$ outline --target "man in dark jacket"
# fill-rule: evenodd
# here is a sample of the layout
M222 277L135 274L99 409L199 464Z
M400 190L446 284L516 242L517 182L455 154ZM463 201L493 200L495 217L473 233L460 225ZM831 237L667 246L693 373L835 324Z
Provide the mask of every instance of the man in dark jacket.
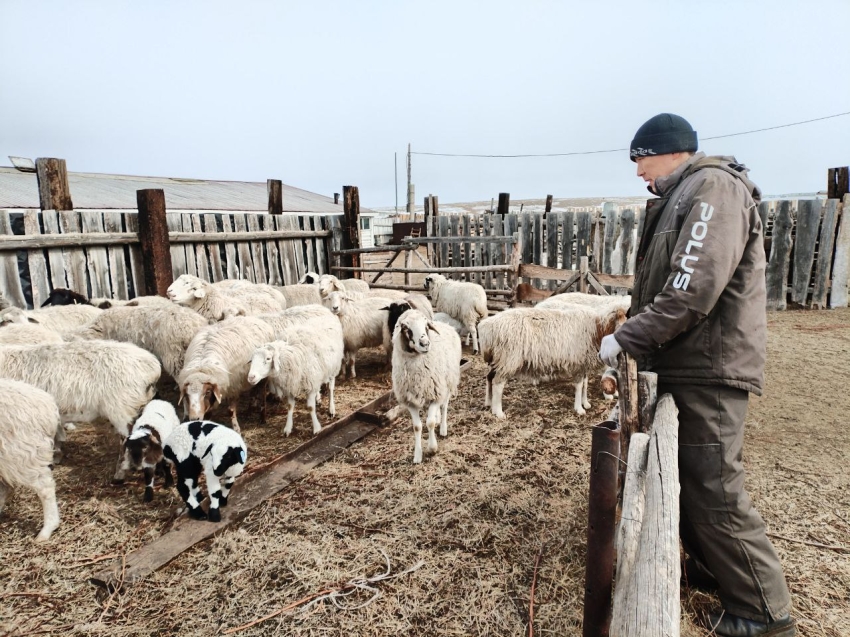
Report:
M618 353L626 351L638 360L640 368L658 373L659 393L672 393L679 411L679 464L681 491L681 536L687 555L685 574L717 590L724 609L722 616L711 618L717 635L729 637L777 636L790 637L796 633L790 614L790 597L778 557L765 532L765 526L745 490L742 460L743 430L749 393L762 394L766 339L765 260L762 227L757 208L761 192L747 177L747 170L732 157L708 157L698 152L697 134L683 117L665 113L653 117L638 129L629 152L650 192L658 196L647 203L643 235L640 240L629 319L614 334L603 339L599 357L614 367Z

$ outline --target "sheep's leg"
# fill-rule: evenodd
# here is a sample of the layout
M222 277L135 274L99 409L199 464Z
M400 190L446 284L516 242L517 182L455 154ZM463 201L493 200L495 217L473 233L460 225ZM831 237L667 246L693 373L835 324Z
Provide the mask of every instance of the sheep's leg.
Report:
M206 473L207 487L209 494L210 501L207 516L209 521L214 522L221 522L220 503L223 496L222 488L218 478L213 471L209 470Z
M43 472L33 487L37 494L41 502L43 510L43 526L36 538L36 541L45 541L49 539L52 533L59 525L60 520L58 507L55 492L55 483L50 469L45 467Z
M231 477L227 476L221 480L221 490L220 505L225 507L228 503L228 499L229 493L235 481L235 477Z
M334 417L336 412L335 405L334 393L335 389L335 378L331 377L328 383L329 391L328 389L329 401L329 412L330 416Z
M291 433L293 428L293 413L295 405L295 398L292 396L287 396L288 408L286 423L283 431L284 435L288 437Z
M467 333L465 339L465 346L468 347L469 347L471 339L471 332L467 331Z
M473 354L478 354L479 352L478 334L476 325L472 325L471 327L467 325L467 328L470 329L470 333L472 337L473 345Z
M153 489L155 477L155 466L145 466L143 469L144 477L146 486L145 489L143 501L147 503L152 501L153 497Z
M350 365L350 378L356 378L356 371L355 367L356 363L356 354L352 352L350 355L349 363Z
M64 456L63 449L63 444L67 439L67 435L66 428L60 424L56 431L54 441L53 464L60 464Z
M585 415L586 413L585 409L583 408L581 400L582 396L582 391L584 383L583 379L579 379L579 382L574 383L575 391L574 404L574 408L575 412L579 415Z
M8 493L11 491L11 487L7 484L0 478L0 514L2 514L5 504Z
M432 402L428 407L426 418L426 425L428 429L428 443L427 450L429 455L437 453L438 444L435 432L436 426L440 416L440 404L436 402Z
M585 410L590 409L591 405L588 399L587 393L588 389L588 378L586 374L583 378L582 397L582 405Z
M447 436L447 413L449 400L447 399L440 407L441 411L441 415L440 436L444 437Z
M178 491L188 508L188 513L191 518L201 520L206 519L206 515L200 507L198 482L197 481L198 476L182 474L178 468L177 485Z
M414 434L414 454L413 463L418 464L422 462L422 443L421 439L422 435L422 424L418 409L414 409L413 407L408 407L413 424Z
M160 461L159 465L163 472L164 476L164 487L169 488L174 485L174 481L172 473L171 464L168 460L164 459Z
M238 401L238 397L232 399L229 403L229 408L231 415L231 428L237 433L241 433L241 432L237 417Z
M485 408L490 407L492 403L491 394L492 396L492 382L495 375L495 369L491 368L486 376L485 402L484 404Z
M491 410L494 416L500 419L505 419L506 417L503 411L502 404L502 400L503 392L506 382L500 378L497 382L494 378L492 386L492 401Z
M119 434L118 438L119 442L119 454L115 473L112 482L115 484L123 484L126 476L126 470L124 467L125 453L124 444L125 438Z
M322 428L316 414L316 392L308 394L307 400L307 404L310 414L313 426L313 434L315 435L319 433Z

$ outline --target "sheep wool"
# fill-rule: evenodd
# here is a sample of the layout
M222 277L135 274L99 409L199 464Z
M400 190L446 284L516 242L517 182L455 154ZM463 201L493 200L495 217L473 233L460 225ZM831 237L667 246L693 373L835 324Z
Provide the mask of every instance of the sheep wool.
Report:
M7 323L36 323L53 330L63 335L85 326L92 322L103 310L89 305L80 304L51 306L33 310L22 310L16 307L10 307L0 312L0 326Z
M466 327L472 335L473 353L478 353L479 349L477 326L480 321L488 316L487 301L486 294L483 287L472 282L451 281L439 274L430 274L425 277L424 288L430 292L434 307L437 312L444 312L457 320Z
M0 328L0 345L23 345L47 343L59 343L63 342L62 336L57 332L36 323L10 323Z
M36 541L47 541L60 522L52 470L54 439L60 427L59 411L56 403L50 394L28 384L12 380L0 380L0 514L3 509L7 495L13 487L24 487L35 491L41 501L43 512L43 524Z
M175 465L177 476L177 489L188 508L188 515L197 520L208 519L212 522L219 522L221 518L220 507L227 505L229 493L236 479L243 471L247 458L247 448L243 439L237 432L224 426L208 420L194 420L178 425L167 438L163 450L164 456ZM204 512L200 505L202 499L198 482L202 469L205 475L210 501L208 512Z
M348 294L334 291L325 298L324 303L339 319L342 325L345 352L343 361L347 372L347 376L356 377L356 355L359 349L366 347L376 347L384 343L384 329L388 319L388 311L384 309L391 303L390 299L379 297L368 297L357 300L352 299ZM386 359L390 360L389 351Z
M144 502L150 502L153 498L155 470L158 465L164 472L166 488L174 484L170 466L164 461L162 445L179 422L175 409L170 403L160 400L151 400L134 424L130 434L124 443L124 460L122 466L123 470L143 470L146 484Z
M275 289L279 291L285 298L287 308L308 305L320 305L322 301L318 287L316 285L298 284L283 286L275 286Z

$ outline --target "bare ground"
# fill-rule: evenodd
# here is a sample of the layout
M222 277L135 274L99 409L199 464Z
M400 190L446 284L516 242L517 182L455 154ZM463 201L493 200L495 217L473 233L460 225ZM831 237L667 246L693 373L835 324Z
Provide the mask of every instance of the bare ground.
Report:
M245 635L527 635L530 591L538 558L534 610L535 635L580 635L590 427L607 413L596 381L591 387L594 410L581 419L570 413L571 389L559 385L510 383L504 396L508 421L495 421L481 408L483 364L476 359L449 411L450 430L437 455L414 468L409 420L370 435L260 507L237 525L188 551L142 582L111 595L89 584L88 578L111 560L154 539L170 527L179 504L178 494L158 489L150 506L141 503L142 485L110 486L115 442L105 427L84 426L70 434L66 461L54 470L63 523L46 546L32 543L42 517L35 495L20 490L11 496L0 520L0 635L218 635L352 579L383 573L388 559L393 575L421 564L414 572L370 585L381 595L367 604L374 593L363 588L346 597L302 605L234 634ZM769 354L766 394L751 402L745 453L750 494L765 519L785 567L802 635L836 637L850 635L850 445L843 420L850 411L846 386L850 340L850 310L776 313L769 316ZM243 432L250 448L249 464L257 465L306 441L310 430L308 413L297 410L294 436L284 440L280 412L268 426L259 426L255 403L243 402ZM338 385L338 412L344 413L391 388L378 351L370 351L358 363L358 379ZM683 590L683 635L704 636L698 620L716 602L706 595Z

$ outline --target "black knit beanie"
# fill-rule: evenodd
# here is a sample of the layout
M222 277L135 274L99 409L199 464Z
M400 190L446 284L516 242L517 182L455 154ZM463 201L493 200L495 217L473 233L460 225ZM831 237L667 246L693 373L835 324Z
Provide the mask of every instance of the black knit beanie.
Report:
M634 162L639 157L651 155L659 155L680 152L696 152L698 148L697 134L688 122L683 118L677 115L668 113L662 113L651 118L640 127L630 145L630 157Z

